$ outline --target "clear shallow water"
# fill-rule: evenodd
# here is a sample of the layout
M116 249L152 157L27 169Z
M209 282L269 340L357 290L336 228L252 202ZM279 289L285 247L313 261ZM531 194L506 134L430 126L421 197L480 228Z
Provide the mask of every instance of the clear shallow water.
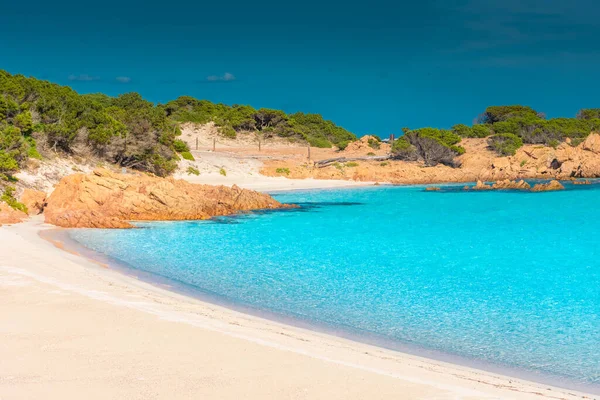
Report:
M443 191L426 193L422 187L388 187L297 192L275 195L281 201L302 203L302 210L262 213L198 222L139 223L145 230L70 230L70 236L87 247L106 254L133 267L190 285L226 300L289 317L307 320L350 332L370 334L393 343L508 368L585 385L595 393L600 387L600 185L569 187L567 191L544 193Z

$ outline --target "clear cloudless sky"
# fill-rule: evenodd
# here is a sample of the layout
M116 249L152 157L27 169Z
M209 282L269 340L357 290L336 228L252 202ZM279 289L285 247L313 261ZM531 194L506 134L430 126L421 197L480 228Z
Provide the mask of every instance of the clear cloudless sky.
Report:
M358 134L375 133L383 136L400 132L401 127L449 127L456 123L469 123L489 105L528 104L552 117L574 116L579 108L600 107L600 2L596 0L445 0L344 2L323 0L283 1L148 1L108 0L97 2L32 0L25 2L0 0L0 69L70 85L80 93L101 92L114 95L135 90L153 102L165 102L184 94L217 102L317 113Z

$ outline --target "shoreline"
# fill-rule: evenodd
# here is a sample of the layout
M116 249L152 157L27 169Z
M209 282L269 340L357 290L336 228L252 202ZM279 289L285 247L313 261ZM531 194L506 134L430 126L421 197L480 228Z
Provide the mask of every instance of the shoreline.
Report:
M541 385L548 385L565 390L574 390L584 392L590 389L600 395L600 388L572 381L565 377L532 371L525 368L504 366L483 360L473 359L420 346L404 343L370 332L348 327L341 327L322 321L316 321L297 315L287 315L280 312L262 309L248 304L224 297L216 293L206 291L198 287L150 272L138 269L125 262L87 247L69 236L66 228L56 228L38 232L39 236L59 249L83 258L92 263L149 285L154 288L160 288L179 295L265 321L337 338L361 345L373 346L377 348L423 359L434 363L438 362L499 376L511 380L521 380ZM175 223L183 221L148 221L154 223Z
M0 228L0 236L15 235L35 245L44 256L55 258L61 263L74 263L79 271L65 270L59 275L39 266L33 270L27 267L0 267L1 278L6 273L48 283L60 289L78 293L94 300L109 304L111 309L125 308L156 316L160 319L188 325L276 350L285 354L293 353L327 364L327 368L348 367L374 379L372 375L390 378L394 384L401 383L420 386L423 395L409 398L428 398L424 393L430 390L453 393L461 398L537 398L541 395L550 398L591 398L586 394L509 377L399 352L277 322L243 313L174 292L168 287L155 286L115 270L94 264L79 254L73 254L56 247L39 236L40 232L49 230L53 227L35 220L19 225ZM123 287L126 293L153 299L150 305L132 304L121 297ZM91 276L101 282L100 287L90 288L87 279ZM104 293L110 288L111 296L98 296L98 292ZM64 282L61 278L76 281L70 285ZM0 380L0 388L4 385Z

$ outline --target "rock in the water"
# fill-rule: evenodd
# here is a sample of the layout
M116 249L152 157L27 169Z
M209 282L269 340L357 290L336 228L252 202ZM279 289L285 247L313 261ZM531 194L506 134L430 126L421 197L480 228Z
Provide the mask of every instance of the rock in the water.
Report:
M574 180L572 183L575 185L590 185L591 183L591 181L587 180Z
M508 179L502 181L498 181L492 185L492 189L504 189L525 190L529 190L531 187L528 183L522 180L518 181L512 181Z
M555 180L553 180L548 183L544 184L537 184L533 187L531 191L534 192L551 191L564 190L564 186L559 182Z
M242 211L261 209L273 209L293 207L279 203L269 195L236 187L215 186L192 184L183 180L168 179L139 174L117 174L104 169L97 169L90 175L76 174L63 178L47 201L47 205L44 211L46 222L63 227L131 228L130 220L200 220L222 215L227 215Z
M491 190L492 188L492 186L484 183L482 181L478 180L476 184L472 189L475 190Z
M0 202L0 225L5 224L13 224L22 222L28 218L27 214L21 211L14 209L4 202Z
M429 187L428 187L424 190L429 191L440 191L440 188L439 187L431 186Z
M46 203L46 194L40 191L29 189L25 189L21 195L20 202L24 204L27 207L29 215L36 215L42 213Z

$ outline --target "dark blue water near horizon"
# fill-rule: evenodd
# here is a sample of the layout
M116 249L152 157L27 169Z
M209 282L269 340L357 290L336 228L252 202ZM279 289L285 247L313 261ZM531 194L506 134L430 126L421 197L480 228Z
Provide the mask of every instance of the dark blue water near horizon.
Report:
M591 388L597 393L600 384L600 184L568 187L564 192L530 193L508 191L472 192L451 185L438 192L427 192L420 186L303 191L275 194L277 200L301 204L300 210L253 213L204 221L138 224L143 230L69 230L69 235L81 244L140 270L164 277L246 306L280 315L381 337L387 341L519 371L551 377Z

